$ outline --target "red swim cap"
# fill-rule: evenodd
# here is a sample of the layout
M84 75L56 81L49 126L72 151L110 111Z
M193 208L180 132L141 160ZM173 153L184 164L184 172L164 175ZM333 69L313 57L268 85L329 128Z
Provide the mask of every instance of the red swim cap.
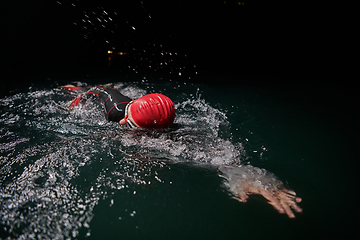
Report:
M167 96L157 93L149 94L142 97L134 101L131 105L130 112L131 110L131 115L134 121L138 126L142 128L155 129L160 129L170 127L173 123L175 116L175 108L173 103Z

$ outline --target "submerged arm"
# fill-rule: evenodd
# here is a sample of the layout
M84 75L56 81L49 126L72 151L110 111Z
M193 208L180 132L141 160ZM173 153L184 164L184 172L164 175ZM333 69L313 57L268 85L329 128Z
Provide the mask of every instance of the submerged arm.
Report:
M86 87L82 87L76 86L69 84L70 85L61 86L58 88L62 88L70 92L79 92L79 93L76 98L72 100L69 104L68 109L70 111L72 111L74 107L80 105L78 104L83 103L84 99L83 97L86 95L90 95L97 96L99 95L98 90L99 92L99 88L104 88L102 87L90 87L92 88Z
M222 166L218 169L222 172L224 178L227 180L226 184L230 191L239 202L246 202L250 194L257 194L261 195L280 213L286 213L291 218L296 218L292 210L293 210L299 213L303 210L296 204L301 202L301 198L297 197L294 191L286 189L281 181L276 178L273 174L269 173L265 170L249 165L245 166L234 167L230 166Z

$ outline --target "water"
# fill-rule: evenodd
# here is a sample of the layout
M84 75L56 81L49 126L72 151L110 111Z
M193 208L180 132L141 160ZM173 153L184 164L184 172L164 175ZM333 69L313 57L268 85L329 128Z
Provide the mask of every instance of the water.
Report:
M106 122L101 106L91 101L70 112L64 107L75 95L56 87L59 83L45 86L30 86L1 99L1 169L1 238L40 239L59 239L70 238L83 239L146 238L199 239L223 237L233 239L238 238L289 237L324 236L352 228L350 220L353 200L351 196L355 178L349 168L351 161L351 144L346 143L342 126L336 127L336 121L328 121L323 114L314 114L311 109L303 109L304 105L283 101L282 95L274 89L245 86L217 86L173 81L164 83L135 76L125 83L107 79L98 79L97 85L108 83L134 99L151 92L160 92L169 96L175 103L177 114L174 129L162 131L132 131L120 128L118 124ZM253 197L246 203L240 203L233 199L231 193L234 183L225 181L222 175L229 179L237 174L244 174L263 181L281 181L296 191L303 201L300 205L304 210L304 214L297 214L293 221L278 213L260 197ZM264 168L270 172L251 175L241 163L253 169ZM84 85L88 83L78 80L75 84ZM233 167L227 171L224 165ZM337 227L329 230L328 226Z
M266 5L245 1L241 8L237 1L210 1L195 3L143 1L90 3L80 0L60 0L18 4L6 3L7 12L3 14L5 50L0 105L0 239L261 239L303 239L336 238L354 235L356 216L360 215L356 203L358 160L358 91L342 82L324 83L322 74L315 73L322 51L313 52L314 39L321 39L325 35L314 37L319 30L301 20L307 6L297 5L287 12L272 2ZM118 124L106 122L102 107L89 101L70 113L64 106L76 96L56 87L70 83L77 85L96 85L109 84L135 99L147 93L159 92L169 96L175 103L177 113L174 128L163 131L132 131L121 129ZM239 176L265 184L283 182L287 188L293 189L303 200L299 205L305 210L293 220L278 213L260 196L252 196L247 203L240 203L232 196L239 186ZM110 62L108 51L123 52ZM281 81L268 76L283 76ZM245 74L264 76L258 78L250 77Z

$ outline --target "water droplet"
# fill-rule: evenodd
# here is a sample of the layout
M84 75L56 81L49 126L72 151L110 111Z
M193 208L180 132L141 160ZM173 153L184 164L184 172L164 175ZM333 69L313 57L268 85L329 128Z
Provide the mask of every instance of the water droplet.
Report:
M134 211L130 213L130 216L133 217L135 216L136 212L137 211Z

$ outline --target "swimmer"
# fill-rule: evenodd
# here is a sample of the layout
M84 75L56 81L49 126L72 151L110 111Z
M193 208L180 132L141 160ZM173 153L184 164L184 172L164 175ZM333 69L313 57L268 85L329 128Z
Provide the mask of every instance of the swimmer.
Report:
M143 96L138 99L133 101L128 97L121 94L118 90L101 86L89 88L77 87L73 85L66 85L61 87L69 91L78 91L82 92L70 104L70 110L85 101L87 97L94 97L99 99L103 102L106 113L106 119L109 121L117 122L121 125L133 129L141 128L146 129L162 129L171 127L174 121L175 115L175 108L173 103L169 98L164 95L156 93ZM236 194L236 198L239 202L246 203L250 195L255 194L262 195L280 214L287 214L289 218L296 218L292 210L301 214L302 209L296 204L302 202L301 198L297 197L294 191L286 189L280 181L276 184L269 184L272 186L262 186L258 181L249 179L245 180L238 176L234 181L242 180L233 185L237 186ZM221 172L226 172L226 169L231 170L236 168L225 166L219 166Z
M117 122L122 126L126 126L132 129L140 128L145 129L162 129L171 127L175 118L175 108L173 103L167 96L156 93L146 95L134 101L130 98L121 94L118 90L101 86L92 87L85 91L86 89L81 87L77 87L73 85L66 85L61 88L71 91L84 91L80 94L70 104L70 110L77 106L85 101L87 97L94 97L99 99L103 102L106 113L106 119L109 121Z

